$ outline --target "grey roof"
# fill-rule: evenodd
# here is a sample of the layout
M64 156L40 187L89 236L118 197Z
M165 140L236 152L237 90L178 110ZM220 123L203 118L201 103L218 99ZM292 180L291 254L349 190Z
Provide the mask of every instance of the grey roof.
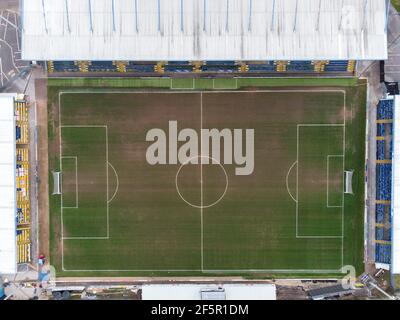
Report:
M386 0L167 0L21 0L23 26L22 53L23 58L29 60L281 60L354 59L387 59L387 40L386 23L387 17Z
M337 295L341 295L351 293L355 291L352 289L344 289L342 285L340 284L341 285L337 285L325 287L314 289L309 290L308 293L312 298L325 297L329 297Z

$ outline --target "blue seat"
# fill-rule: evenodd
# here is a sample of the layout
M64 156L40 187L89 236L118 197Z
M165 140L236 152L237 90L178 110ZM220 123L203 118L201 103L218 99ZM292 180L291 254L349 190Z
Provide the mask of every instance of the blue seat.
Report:
M312 65L311 61L289 61L291 62L287 65L286 70L289 72L299 72L312 71L314 70L314 66Z
M384 223L385 221L385 206L381 204L376 204L376 223Z
M79 72L79 66L74 63L76 62L72 61L53 61L54 71L57 72Z
M393 119L393 114L394 100L381 100L378 105L377 110L377 119L380 120Z
M377 160L384 160L385 158L385 141L379 140L377 140Z
M344 60L342 61L335 60L331 60L325 67L325 71L330 72L346 72L347 70L348 65L348 61Z
M376 199L379 200L391 200L392 174L392 168L391 164L377 164L376 169Z
M267 62L259 64L253 63L254 64L249 63L248 65L249 71L247 72L254 72L254 73L258 72L262 73L263 72L273 72L276 70L276 66L275 66L273 61L267 61Z
M375 249L376 247L376 261L381 263L390 264L391 262L391 246L389 245L376 244Z

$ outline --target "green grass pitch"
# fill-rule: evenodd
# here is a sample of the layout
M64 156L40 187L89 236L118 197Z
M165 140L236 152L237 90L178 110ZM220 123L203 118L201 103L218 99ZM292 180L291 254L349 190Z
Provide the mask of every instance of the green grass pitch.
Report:
M360 273L363 265L363 241L366 84L358 79L144 79L49 79L49 171L60 171L62 175L62 195L52 195L53 182L50 174L51 261L59 275L80 276L97 276L138 275L149 276L240 275L252 277L267 277L276 275L339 276L342 266L351 265ZM153 128L168 130L168 121L177 120L178 129L191 128L198 132L202 129L255 129L254 173L247 176L235 176L235 165L149 165L144 154L151 142L146 142L146 133ZM354 195L344 194L344 170L354 170L353 185Z

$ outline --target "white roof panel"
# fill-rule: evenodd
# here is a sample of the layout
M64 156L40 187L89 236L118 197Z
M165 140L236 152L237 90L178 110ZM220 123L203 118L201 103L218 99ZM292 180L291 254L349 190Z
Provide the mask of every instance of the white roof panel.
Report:
M392 174L392 273L396 274L400 274L400 96L396 96L395 99L394 111L393 146Z
M385 0L270 0L91 0L25 0L22 5L23 11L22 16L23 22L22 51L23 59L30 60L280 60L355 59L387 59L387 47L386 20L387 13Z
M15 174L16 170L15 153L15 133L14 110L14 102L15 94L0 94L0 183L0 274L12 274L16 273L16 222L15 218L16 212L16 195Z
M222 290L224 291L226 300L276 300L276 288L274 284L253 284L251 283L247 284L239 283L237 284L224 284L219 286L203 284L157 284L143 285L142 290L142 296L143 300L201 300L202 296L202 292L213 290L215 291Z

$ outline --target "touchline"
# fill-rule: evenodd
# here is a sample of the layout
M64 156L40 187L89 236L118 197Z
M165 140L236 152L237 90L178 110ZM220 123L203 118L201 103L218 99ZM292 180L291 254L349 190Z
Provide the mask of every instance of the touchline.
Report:
M197 164L217 164L236 165L235 172L236 175L251 175L254 170L254 137L255 133L254 129L201 129L200 139L197 131L191 128L185 128L178 131L178 121L169 121L168 126L168 133L161 129L157 128L152 129L147 132L146 137L146 142L154 142L147 148L146 155L146 160L151 165L156 165ZM245 137L245 147L243 141L243 132ZM221 145L223 152L223 157L221 157Z

